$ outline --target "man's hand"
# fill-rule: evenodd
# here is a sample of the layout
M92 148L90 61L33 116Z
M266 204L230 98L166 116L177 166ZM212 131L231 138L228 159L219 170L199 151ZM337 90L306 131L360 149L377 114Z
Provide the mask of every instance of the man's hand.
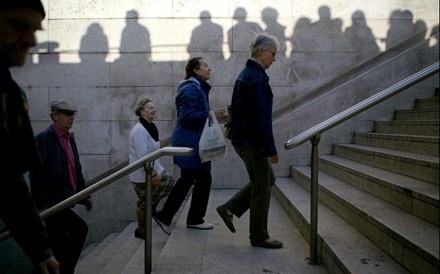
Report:
M88 211L88 212L92 210L93 208L93 202L92 198L88 198L86 201L85 207L86 205L86 211Z
M216 109L213 111L215 115L218 120L223 118L227 112L228 111L224 108L219 108L217 109Z
M59 268L59 264L57 260L56 260L54 256L52 256L43 261L38 264L38 268L41 274L60 274Z
M152 180L152 186L155 187L159 187L161 182L161 176L157 175L153 177Z
M269 162L269 163L274 164L278 163L279 160L277 155L273 155L275 156L272 156L268 158Z

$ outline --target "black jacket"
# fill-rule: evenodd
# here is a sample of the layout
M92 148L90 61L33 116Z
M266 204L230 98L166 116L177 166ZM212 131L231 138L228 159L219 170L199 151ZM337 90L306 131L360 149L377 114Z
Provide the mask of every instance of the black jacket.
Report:
M28 115L27 100L25 94L12 78L8 69L0 68L0 187L0 217L3 221L14 238L20 245L35 265L51 256L52 252L49 248L49 240L47 236L42 222L36 209L23 176L23 173L39 164L38 155L32 130Z
M260 150L261 154L266 157L277 155L277 151L275 145L272 128L272 116L273 94L269 83L269 79L262 66L253 60L249 59L246 64L246 66L239 75L235 83L232 97L231 108L232 118L230 135L231 143L236 146L252 148L256 148Z
M67 157L55 131L51 125L45 130L36 136L37 145L42 161L42 168L32 169L29 174L32 195L38 209L48 208L70 197L81 190L85 189L85 183L80 162L77 148L73 133L70 135L70 142L74 154L77 179L77 187L76 192L72 191L68 170ZM84 200L79 203L84 204Z
M38 154L37 152L33 133L28 114L28 105L26 96L24 92L13 80L9 71L10 70L0 69L0 160L1 158L0 166L2 173L13 174L22 174L28 171L31 167L39 164Z

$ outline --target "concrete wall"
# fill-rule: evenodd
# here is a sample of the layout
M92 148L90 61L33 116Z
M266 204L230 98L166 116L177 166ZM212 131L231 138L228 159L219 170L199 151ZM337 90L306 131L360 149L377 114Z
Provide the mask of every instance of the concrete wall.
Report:
M130 0L119 1L99 0L65 1L43 0L48 15L43 23L44 31L38 32L39 44L30 55L26 67L13 70L14 76L27 92L30 102L30 112L35 134L49 125L49 102L60 97L76 102L79 111L74 128L85 175L88 180L127 160L127 148L130 129L137 121L132 109L138 100L147 96L152 98L158 108L157 123L162 140L170 137L175 120L174 99L177 83L183 78L183 67L190 56L200 55L206 58L212 67L210 103L212 108L225 107L230 101L233 83L248 56L247 49L254 32L265 31L278 37L282 43L277 62L268 70L275 97L274 109L283 109L286 105L305 104L323 95L317 89L360 64L382 53L417 33L424 37L438 31L439 8L437 0L355 1L239 0L218 1L214 0L194 1L170 0L152 1ZM95 195L95 209L87 215L81 207L78 211L86 217L91 227L89 240L99 240L110 231L119 229L126 222L134 219L135 195L127 179L123 179L115 185ZM310 123L291 124L296 118L306 119L311 116L297 116L290 114L287 121L283 118L275 125L277 145L283 164L276 167L277 176L287 176L290 162L307 163L306 153L292 158L283 148L284 142L306 128ZM247 179L244 167L229 145L227 158L213 163L213 187L240 187ZM333 110L334 104L322 104L313 111L315 118L309 122L319 121L327 118L321 108ZM178 172L169 157L161 160L177 178ZM354 102L358 94L344 94L344 102Z

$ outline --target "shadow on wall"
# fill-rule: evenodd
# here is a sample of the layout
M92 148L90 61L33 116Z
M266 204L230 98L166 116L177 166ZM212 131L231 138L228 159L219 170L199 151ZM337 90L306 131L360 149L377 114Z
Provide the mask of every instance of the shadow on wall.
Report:
M28 87L31 103L31 117L40 121L48 115L45 110L35 109L33 114L32 98L42 98L33 86L49 88L46 97L47 102L57 98L64 98L80 104L81 110L78 120L87 121L91 124L82 128L83 133L98 129L105 132L102 139L91 138L80 140L82 151L96 155L111 155L111 166L117 165L125 158L127 143L119 141L127 137L134 118L132 110L138 100L146 94L163 110L158 115L157 119L163 138L172 130L174 115L174 95L177 83L182 79L184 61L152 61L152 43L150 33L136 10L127 10L125 16L125 25L122 30L117 60L109 61L109 43L103 27L98 23L91 24L81 39L79 53L80 63L60 62L58 49L60 41L49 41L38 45L38 62L30 63L24 69L24 77L18 81ZM323 5L318 8L317 13L319 19L314 21L306 17L299 18L294 22L292 35L286 34L287 26L279 23L279 12L274 7L266 7L261 12L263 26L249 20L246 9L242 7L236 8L231 19L233 23L231 29L224 31L221 25L214 22L209 10L202 10L199 15L200 23L192 31L186 49L190 56L203 56L208 60L213 70L211 81L214 93L221 91L221 95L210 97L212 106L223 107L230 103L233 83L247 61L249 44L255 34L263 31L277 37L281 45L276 57L278 61L267 71L275 94L274 101L274 111L294 105L297 99L307 94L357 65L379 54L381 50L377 42L383 40L386 50L419 33L426 34L426 24L422 21L413 22L413 14L408 10L394 10L389 17L389 27L386 38L375 37L362 10L355 10L351 16L351 25L342 29L342 19L333 17L329 6ZM93 124L89 121L106 121L108 125ZM76 52L63 52L64 56L76 56ZM183 41L175 41L176 45L181 45ZM227 34L226 40L222 33Z
M107 59L109 52L109 42L102 26L96 22L90 25L81 40L79 52L80 64L59 61L59 41L51 41L38 45L39 51L45 51L37 56L39 61L27 66L23 83L36 80L37 84L28 84L29 89L34 86L49 88L47 101L62 97L75 102L81 102L81 114L79 118L89 121L121 121L117 126L108 126L103 140L95 141L87 140L88 145L81 145L84 151L92 151L97 155L111 154L115 155L126 151L126 143L113 141L127 136L132 125L130 121L134 120L132 110L137 101L146 94L168 114L158 113L157 122L168 121L168 131L172 124L174 112L174 94L177 82L182 80L184 61L156 61L151 59L152 43L148 27L141 24L138 11L128 10L125 17L125 26L122 31L118 58L111 62ZM275 36L280 40L281 47L276 57L278 61L267 71L275 94L275 110L294 103L297 98L326 83L357 65L379 54L380 50L378 43L382 38L375 37L362 11L357 9L352 13L350 26L342 29L342 19L332 17L331 9L324 4L317 9L319 19L315 21L306 17L298 18L293 26L291 36L286 34L287 27L279 22L279 12L274 7L266 7L261 12L263 26L249 20L246 9L242 7L235 8L232 28L224 32L222 26L212 21L211 13L205 9L199 14L200 24L193 29L186 50L191 57L198 55L207 58L213 69L211 81L214 91L225 90L220 96L213 96L210 100L218 100L211 105L219 107L229 104L232 87L238 74L244 66L247 58L249 44L255 34L263 31ZM383 41L387 50L418 33L426 34L426 24L422 21L413 22L413 14L408 10L395 10L390 14L388 32ZM116 160L111 159L112 166L126 158L125 154ZM227 33L227 44L222 33ZM29 95L36 97L31 89ZM229 53L223 52L228 47ZM180 40L175 44L183 44Z
M278 64L271 69L277 72L268 72L274 75L272 85L290 85L301 90L306 87L316 86L351 68L356 65L381 53L377 41L383 42L387 50L419 32L426 32L426 24L422 21L413 22L413 13L408 10L396 10L391 13L389 19L389 29L385 38L374 37L363 12L359 10L353 11L351 25L343 30L341 18L332 18L330 7L321 5L318 10L319 19L315 22L306 17L299 18L293 27L293 34L288 38L285 33L286 27L278 22L279 13L275 8L267 7L260 12L265 26L247 20L247 10L239 6L234 12L233 19L236 23L227 32L228 60L225 60L223 46L223 30L221 26L213 22L209 11L205 10L200 13L200 25L194 28L187 46L187 51L191 57L198 55L203 56L222 71L222 76L214 77L213 82L223 85L232 84L248 57L249 44L255 34L263 31L275 36L279 39L281 47L277 55ZM164 76L156 73L157 68L153 66L151 42L148 28L139 23L139 13L135 10L128 10L126 14L126 25L122 32L119 51L120 57L113 62L110 67L99 67L99 63L104 63L108 53L108 42L101 26L97 23L91 24L81 40L80 53L81 69L69 69L72 73L53 75L51 81L57 86L64 86L56 78L73 82L77 80L79 86L125 86L127 82L134 86L147 86L151 83L147 79L156 76ZM57 67L56 48L57 41L50 41L39 45L40 49L46 48L49 55L53 55L47 65ZM83 73L99 73L94 78L102 81L83 82ZM169 60L168 64L160 67L172 67L174 62ZM174 86L178 79L172 79ZM66 70L57 68L55 72ZM292 49L289 53L286 49Z

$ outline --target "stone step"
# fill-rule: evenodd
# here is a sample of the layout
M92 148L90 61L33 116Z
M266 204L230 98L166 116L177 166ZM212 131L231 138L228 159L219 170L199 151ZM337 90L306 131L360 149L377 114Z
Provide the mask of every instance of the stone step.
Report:
M120 234L125 234L129 236L117 250L114 254L108 261L99 273L104 274L120 274L125 267L141 246L144 246L144 240L134 237L134 232L137 226L137 222L134 222L127 226L127 228Z
M177 218L175 225L157 260L154 259L155 249L153 241L153 266L152 273L176 274L187 273L216 273L220 274L227 273L303 273L324 274L328 273L324 265L310 265L305 261L309 251L307 242L275 198L271 199L268 228L271 236L284 242L283 248L275 250L252 247L249 241L249 210L240 218L234 217L234 224L237 233L231 233L226 227L216 211L216 207L234 195L239 189L212 189L206 214L205 221L212 223L215 227L211 230L186 229L186 219L190 203L186 203L179 218ZM143 273L143 250L139 249L122 273L131 274ZM153 239L158 236L153 229Z
M439 269L439 230L438 226L434 225L396 207L332 176L324 172L320 171L318 176L319 186L319 194L320 200L362 234L412 273L420 273L431 274L438 273ZM302 166L292 168L292 178L301 185L306 188L310 187L310 176L311 168L308 166Z
M110 244L101 252L92 258L91 263L86 265L80 269L75 272L79 274L84 273L84 274L95 273L100 273L113 258L115 254L119 254L119 250L126 244L127 240L133 239L138 240L138 245L142 244L142 240L133 237L133 233L136 227L137 227L137 223L130 223L122 232L118 234L116 238L112 240ZM89 254L87 257L91 256Z
M424 154L434 156L439 156L439 137L430 136L410 135L389 134L381 133L354 133L353 140L354 144L378 147L409 152L413 153Z
M145 273L144 268L145 241L134 237L134 231L137 226L137 222L130 222L122 232L109 234L100 244L92 244L83 250L80 260L77 265L76 274L91 274L100 273L105 274L112 273L116 274L123 273L130 274L141 273ZM157 224L152 219L152 260L153 266L157 261L163 248L168 240L169 236L165 234ZM188 199L189 194L176 214L174 219L170 226L170 231L173 231L176 223Z
M97 243L93 243L88 246L83 250L79 260L77 264L75 273L82 274L80 273L88 274L87 270L94 262L97 257L110 245L119 234L120 233L110 233L103 241L98 244Z
M162 252L164 247L169 239L170 236L164 233L157 223L153 219L152 228L152 268L156 265L159 258ZM120 273L127 274L142 274L146 272L144 271L145 265L145 242L141 244L129 261L124 268ZM179 218L181 211L179 211L176 215L170 227L171 231L174 231L174 229L176 222ZM183 205L186 205L186 201Z
M329 174L379 198L410 213L434 224L439 226L439 190L438 186L430 183L367 165L336 156L332 155L320 155L319 160L319 169Z
M409 121L414 120L422 120L427 121L425 120L431 121L429 120L439 121L439 108L437 107L427 107L423 108L416 108L412 109L396 110L395 113L395 120L401 121L404 120Z
M338 156L362 163L394 172L414 178L426 181L435 184L439 185L439 157L426 155L374 147L354 144L335 144L333 154Z
M439 108L439 95L428 98L424 98L416 99L415 103L415 107L418 108L430 107L434 107ZM437 92L438 94L438 90L437 88Z
M145 259L145 243L144 241L139 247L128 263L120 273L123 274L144 274L145 264L144 265ZM154 264L156 260L154 254L161 251L154 249L154 244L153 247L153 259L152 263L154 266ZM154 242L154 238L153 236L153 240Z
M439 125L438 121L374 121L374 132L380 133L397 134L412 135L435 136L439 136Z
M383 273L410 273L403 267L344 220L320 201L318 207L318 255L330 273L354 273L358 274ZM309 242L310 235L310 193L304 188L291 178L277 178L277 182L272 188L273 193L293 221ZM295 273L303 273L301 272L292 272Z

